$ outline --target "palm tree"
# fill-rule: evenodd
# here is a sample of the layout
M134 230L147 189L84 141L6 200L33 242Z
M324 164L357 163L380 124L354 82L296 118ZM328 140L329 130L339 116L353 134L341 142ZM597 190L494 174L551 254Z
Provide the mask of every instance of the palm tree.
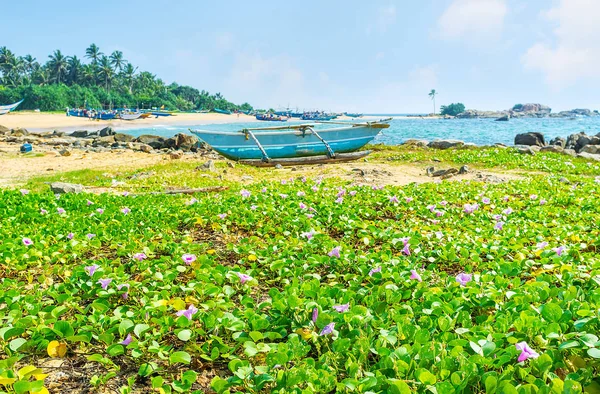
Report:
M125 67L124 67L122 72L124 81L126 85L128 88L130 94L132 94L133 85L136 71L137 71L137 67L133 68L135 67L130 63L126 63Z
M436 111L435 98L437 94L436 90L434 89L432 89L428 95L433 101L433 106L434 110L433 112L435 115Z
M62 54L60 50L56 50L53 54L49 56L50 60L48 63L49 68L55 80L56 80L57 84L61 84L61 77L66 73L68 65L66 57Z
M79 84L81 79L82 71L82 64L80 60L77 56L71 56L68 60L68 80L70 84Z
M100 59L99 64L99 75L103 77L104 77L105 83L105 88L110 91L109 84L112 80L114 76L114 71L111 65L110 59L106 56L102 56Z
M104 53L100 52L99 48L96 44L92 43L86 50L86 57L90 59L91 59L92 64L96 65L97 64L99 59L103 54Z
M23 58L24 66L25 70L29 76L30 80L31 79L35 70L39 65L36 60L36 58L35 58L28 54L28 55L24 56Z
M126 62L121 51L114 51L110 56L110 61L111 63L117 71L121 71L123 67Z

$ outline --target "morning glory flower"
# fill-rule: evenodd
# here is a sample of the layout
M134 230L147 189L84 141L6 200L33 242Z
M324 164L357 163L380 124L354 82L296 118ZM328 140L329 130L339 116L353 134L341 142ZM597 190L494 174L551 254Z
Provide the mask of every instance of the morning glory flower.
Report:
M503 228L503 226L504 222L500 221L499 221L495 224L494 229L498 230L502 230Z
M23 238L22 241L25 246L28 246L33 245L33 241L29 238Z
M487 197L483 197L482 200L483 203L485 204L489 204L491 200L488 198Z
M146 253L137 253L132 257L135 259L141 262L142 261L148 258L147 257L145 254Z
M88 200L87 201L87 206L93 205L94 203L92 201Z
M308 240L312 239L313 237L316 233L315 231L311 229L311 230L307 232L303 232L302 231L301 236L307 239Z
M185 203L188 205L192 205L199 202L199 200L195 198L193 198L187 202Z
M307 182L307 179L304 175L301 179L302 182L305 183Z
M289 196L286 194L281 193L282 194L279 194L282 199L285 199Z
M318 316L318 309L316 307L313 309L312 316L312 322L315 323L316 323Z
M85 235L87 236L86 237L91 240L93 238L97 235L95 234L89 233Z
M543 241L543 242L538 243L536 246L536 247L538 250L543 249L549 245L548 242Z
M321 331L319 335L322 336L330 335L333 334L334 326L335 328L335 323L333 322L328 324L321 330Z
M535 194L533 194L528 197L532 200L535 200L539 197Z
M540 200L540 205L545 205L547 202L547 200L543 199Z
M340 204L343 202L343 197L340 197L336 199L335 202L335 203Z
M449 203L448 202L444 200L440 202L440 205L445 206Z
M397 196L391 196L389 197L388 198L390 203L395 203L393 204L399 203L399 198L398 200Z
M317 192L319 190L317 186L312 186L311 189L313 192Z
M106 290L111 282L112 282L112 279L108 278L102 278L104 279L99 279L97 283L98 283L101 285L102 289Z
M302 197L306 195L306 193L302 191L298 191L297 194L298 197Z
M71 240L74 238L74 232L73 234L72 232L68 234L67 237L70 241Z
M536 359L535 358L539 357L539 354L532 349L531 349L527 343L523 341L516 344L515 345L516 349L520 351L522 351L521 352L518 358L518 362L523 362L530 358Z
M306 214L306 217L310 219L314 217L314 214Z
M96 272L99 267L99 266L95 264L90 266L85 266L84 268L86 272L87 272L90 277Z
M503 201L507 202L508 200L509 202L509 196L504 196L503 199Z
M561 256L565 249L565 247L564 246L560 246L556 248L553 248L553 252L554 250L558 256Z
M29 194L29 190L25 189L20 189L21 194L24 196L28 194Z
M65 209L59 207L58 209L57 207L57 213L60 214L64 214L66 213Z
M193 254L183 254L182 256L182 260L188 265L190 265L197 260L197 256Z
M122 210L121 208L121 212L126 215L130 213L131 211L128 207L124 207Z
M122 341L118 343L124 346L125 346L129 345L132 341L133 340L131 334L128 334L126 338Z
M245 284L247 281L251 281L253 278L250 276L246 274L241 274L243 273L236 272L235 274L237 275L240 280L241 284Z
M329 257L333 257L340 258L340 253L341 247L339 246L337 246L333 248L328 254Z
M408 243L405 243L403 248L402 253L406 255L406 256L410 256L411 255L410 246Z
M340 189L340 191L338 192L336 196L339 197L341 197L345 195L346 193L345 189Z
M117 285L117 289L120 290L123 288L126 288L126 291L121 295L123 299L127 299L128 298L128 294L130 286L129 284L119 284L121 285Z
M266 193L267 192L267 188L265 187L264 186L261 190L262 193Z
M497 214L492 216L494 220L499 221L502 219L502 215Z
M299 206L301 209L306 209L307 207L307 205L302 202L301 203L300 201Z
M221 219L225 219L227 216L227 214L225 213L221 213L223 214L219 214L218 217Z
M382 269L379 265L379 267L374 268L369 271L369 276L373 276L373 274L378 273L379 273L383 270Z
M287 184L287 180L281 180L281 184L283 185Z
M408 203L412 202L413 200L413 198L411 197L405 197L405 202Z
M456 276L456 282L460 283L461 286L466 286L466 284L472 280L472 274L461 273Z
M510 208L505 209L503 212L505 215L509 215L513 212L512 208L508 207Z
M103 214L104 213L104 209L100 208L99 207L96 211L100 214Z
M188 320L192 320L192 316L199 310L193 305L190 305L187 309L178 311L176 314L176 316L180 317L181 316L185 316Z
M243 189L240 192L240 193L243 198L247 198L250 197L251 194L250 191Z
M335 305L333 305L332 308L341 313L343 313L349 310L349 303L345 303L347 304Z
M438 239L441 239L443 237L443 233L441 231L437 231L435 234Z
M41 208L40 210L40 214L45 215L49 212L45 209Z
M435 211L436 217L440 217L444 215L444 211L441 211L437 210Z
M122 193L122 196L127 197L129 194L129 192L125 191Z
M428 209L432 212L435 210L436 206L434 205L428 205L427 208Z
M422 282L422 279L419 273L415 270L410 270L411 274L410 279L417 280L418 282Z

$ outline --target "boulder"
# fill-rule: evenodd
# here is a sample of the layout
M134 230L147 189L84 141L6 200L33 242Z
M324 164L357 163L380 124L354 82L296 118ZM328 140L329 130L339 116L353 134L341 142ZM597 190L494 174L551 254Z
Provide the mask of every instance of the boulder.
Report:
M183 156L183 152L181 151L172 151L174 152L170 152L169 155L170 158L175 160L177 159L181 159Z
M89 134L90 133L86 130L77 130L68 135L76 138L83 138L88 136Z
M92 146L95 147L108 147L115 143L116 142L114 136L110 135L111 136L106 136L97 138L93 140Z
M98 132L100 137L103 137L115 135L117 133L110 127L105 127Z
M508 114L503 116L502 116L494 120L497 121L509 121L510 117Z
M155 149L161 149L163 148L165 143L165 139L162 137L151 135L142 135L135 139L135 142L139 142L150 146Z
M131 142L135 140L135 137L132 136L127 134L121 133L116 133L114 136L115 141L120 142Z
M59 154L64 157L71 156L71 151L67 149L63 149L59 151Z
M536 132L529 132L527 133L523 133L515 135L514 145L537 146L542 146L546 145L543 134Z
M176 147L185 151L195 150L198 144L199 140L198 138L192 135L180 133L175 136L176 140Z
M75 184L60 182L55 182L50 184L51 191L56 194L73 193L80 193L84 191L84 190L83 186L79 184Z
M577 152L591 141L591 136L587 136L585 132L579 132L581 133L572 134L568 136L566 143L566 148L573 149L575 149Z
M208 161L201 165L202 166L197 167L197 170L215 172L216 170L216 168L214 164L213 160L208 160Z
M458 173L461 174L466 174L470 172L468 171L470 171L468 166L466 165L462 165L464 166L461 166Z
M139 150L146 153L150 153L154 150L153 149L150 145L144 144L139 144Z
M578 157L589 159L596 161L600 161L600 154L595 154L584 152L580 153L578 153L577 156Z
M24 136L29 134L29 133L26 129L22 128L16 128L11 130L11 135L16 136Z
M600 145L586 145L581 151L582 153L599 154L600 154Z
M163 147L170 149L176 149L177 145L177 141L175 137L173 137L166 139L164 142Z
M58 130L54 130L52 134L49 136L53 138L54 137L63 137L65 136L65 132L62 132Z
M564 150L561 146L557 145L548 145L541 148L540 151L547 151L557 153L562 153Z
M535 155L534 149L533 151L530 146L518 146L520 147L516 147L518 153L523 154Z
M0 135L5 135L10 134L10 129L7 128L7 127L0 125Z
M571 149L565 148L562 153L569 156L576 157L577 154L575 150L573 149Z
M52 146L67 146L71 145L74 141L64 138L54 138L43 142L45 143L44 144Z
M564 138L560 137L556 137L550 141L550 145L554 145L559 146L562 148L565 148L566 144L566 140Z
M422 147L427 147L429 143L429 141L420 139L409 139L405 141L404 141L403 145L413 146Z
M464 142L459 140L436 140L429 142L428 147L436 149L447 149L451 148L462 147L464 144Z

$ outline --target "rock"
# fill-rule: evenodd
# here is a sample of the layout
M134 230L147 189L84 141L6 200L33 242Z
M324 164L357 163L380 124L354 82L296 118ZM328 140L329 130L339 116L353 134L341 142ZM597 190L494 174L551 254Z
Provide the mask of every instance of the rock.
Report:
M469 171L469 167L467 165L463 165L462 168L461 166L458 173L461 174L467 174Z
M86 130L77 130L68 135L76 138L83 138L88 136L89 134L90 133Z
M275 167L275 169L283 169L283 166L280 164L276 164Z
M485 111L470 109L468 109L463 112L457 115L456 114L456 118L463 119L490 118L498 118L507 115L508 111Z
M583 153L578 153L577 156L578 157L589 159L596 161L600 161L600 155L598 154L593 154L585 152L581 152Z
M107 136L101 137L94 139L93 143L92 144L93 147L108 147L115 143L116 142L114 136L110 135L112 136Z
M29 135L29 133L26 129L22 128L16 128L11 130L11 135L14 136L22 136Z
M138 142L149 145L153 148L156 149L161 149L163 148L165 143L165 139L162 137L151 135L142 135L135 139L135 142Z
M511 116L507 114L507 115L502 116L494 120L497 121L509 121L510 117Z
M87 140L77 140L72 143L72 146L77 147L84 147L89 145L91 143Z
M117 133L110 127L106 127L102 129L101 129L98 133L100 137L103 137L115 135Z
M431 176L436 177L446 177L449 175L454 175L458 173L460 171L459 170L455 168L452 168L444 170L440 170L434 171L431 175Z
M502 143L495 143L494 145L495 147L504 149L508 148L508 146Z
M198 167L196 168L203 171L206 171L215 172L216 170L213 160L209 160L202 165Z
M64 157L69 156L71 156L71 151L70 151L66 149L63 149L59 151L59 154Z
M50 184L51 191L56 194L73 193L80 193L84 191L84 190L83 186L79 184L75 184L60 182L55 182Z
M235 163L234 163L230 161L228 161L227 164L229 168L235 168Z
M127 134L121 133L115 133L114 136L115 141L120 142L133 142L135 139L136 138L132 136Z
M196 150L198 146L199 140L198 138L192 135L180 133L175 136L177 140L177 148L181 149L185 151L194 151Z
M494 175L488 174L484 174L478 173L476 176L477 179L484 182L491 183L502 183L506 181L504 179Z
M565 148L566 144L566 140L564 138L560 137L556 137L550 141L550 145L554 145L559 146L563 148Z
M577 150L582 148L584 146L589 142L589 137L584 133L586 132L579 132L581 133L572 134L568 136L566 143L566 148L573 149ZM580 144L579 140L582 139L581 143Z
M526 115L533 117L539 117L548 116L551 112L551 108L547 106L537 103L527 103L520 106L516 108L514 106L512 110L513 114Z
M564 149L560 146L558 145L548 145L541 148L540 151L547 151L557 153L562 153Z
M571 184L571 180L570 182L567 178L563 177L560 177L562 178L559 178L559 182L567 184Z
M596 154L600 154L600 145L587 145L580 151L583 153Z
M428 167L426 170L426 174L430 177L432 177L435 171L435 168L433 167Z
M536 132L530 132L526 133L516 134L514 141L514 145L538 146L544 146L546 145L543 134Z
M422 147L427 147L429 143L429 141L420 139L409 139L405 141L404 141L403 145L413 146Z
M71 146L74 141L70 139L62 138L54 138L44 142L46 145L53 146Z
M154 150L153 149L150 145L144 144L139 144L139 150L146 153L150 153Z
M574 157L577 155L576 151L573 149L569 149L565 148L562 153L566 155L568 155Z
M177 159L181 159L183 156L183 152L181 151L172 151L174 152L170 152L169 155L170 158L175 160Z
M0 125L0 135L5 135L10 134L10 129L7 128L7 127Z
M535 152L530 148L532 147L527 146L517 147L517 152L521 154L526 154L535 155Z
M241 177L241 180L244 181L252 181L254 178L252 176L248 175L245 175Z
M429 142L428 147L436 149L446 149L458 147L462 147L465 143L463 141L455 140L437 140Z

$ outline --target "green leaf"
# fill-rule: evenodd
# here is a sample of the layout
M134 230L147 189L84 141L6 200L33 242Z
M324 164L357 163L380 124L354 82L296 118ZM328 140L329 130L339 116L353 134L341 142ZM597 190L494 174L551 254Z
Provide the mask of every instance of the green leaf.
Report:
M148 362L150 363L145 363L139 366L138 375L143 377L147 377L149 376L158 370L158 366L157 364L153 362Z
M542 315L547 321L554 322L558 322L562 316L563 315L563 311L560 306L554 303L546 303L542 308Z
M410 388L406 382L402 380L396 379L388 379L389 388L389 393L392 394L411 394L412 392Z
M587 350L587 354L591 357L598 359L600 359L600 349L596 348L591 348Z
M437 381L436 376L432 374L432 373L425 369L417 369L415 372L415 376L417 380L424 384L429 385L434 385Z
M135 335L139 338L141 338L143 333L150 329L150 326L146 324L137 324L134 329L134 331Z
M109 356L113 357L124 354L125 352L124 346L120 344L115 344L110 346L109 346L106 351Z
M580 342L575 340L569 340L571 341L567 341L558 346L558 349L561 350L572 348L574 348L581 347Z
M57 321L54 325L54 330L60 333L62 337L74 336L74 331L70 323L69 323L65 321Z
M191 362L191 357L187 352L183 351L178 351L173 353L172 353L169 358L170 363L172 364L177 363L190 364Z
M497 378L493 376L488 376L485 380L484 385L485 383L486 394L493 394L496 392L497 388Z
M178 332L177 336L181 341L189 341L190 337L191 339L192 332L191 330L185 329Z
M9 342L9 348L14 351L18 351L21 347L27 343L27 340L23 338L18 338Z

